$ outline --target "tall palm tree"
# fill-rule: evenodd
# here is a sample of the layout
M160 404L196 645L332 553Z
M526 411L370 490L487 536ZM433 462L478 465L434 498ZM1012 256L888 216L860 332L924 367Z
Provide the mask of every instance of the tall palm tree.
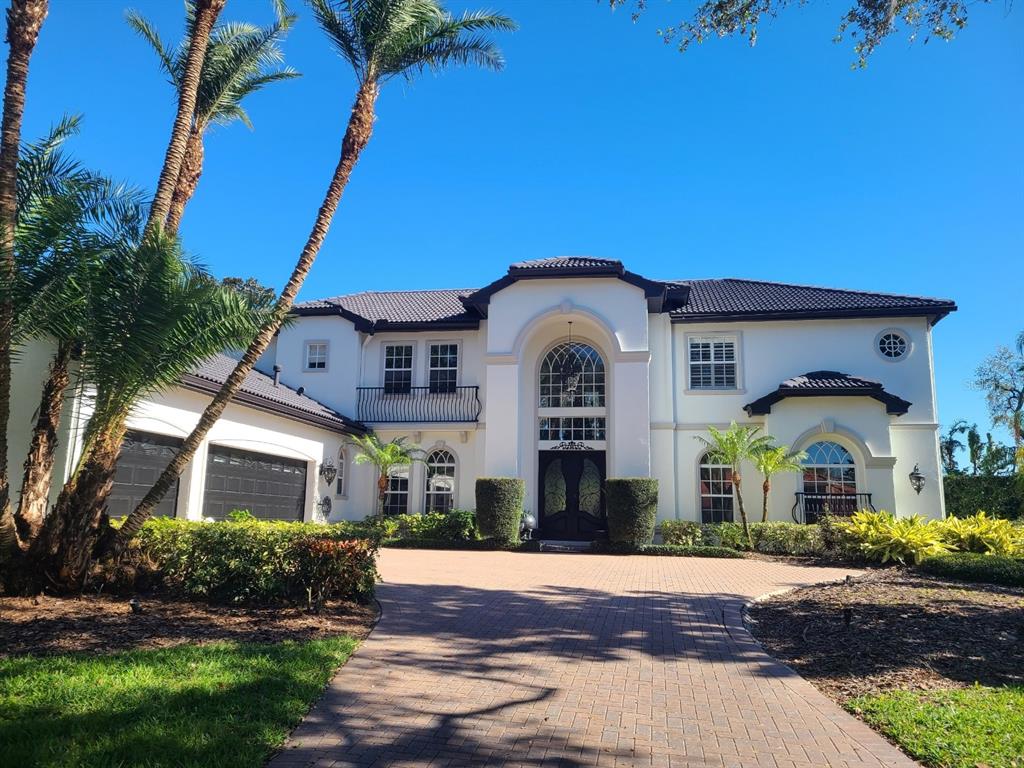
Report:
M356 464L372 464L377 471L377 486L378 490L377 513L382 514L387 493L391 471L398 467L408 466L422 459L422 451L418 446L407 444L405 437L398 437L384 444L376 434L371 433L364 436L354 437L353 442L359 451L354 460Z
M154 197L150 207L146 230L147 235L164 226L171 206L172 196L180 175L186 152L201 81L201 75L212 30L227 0L194 0L194 4L187 5L189 30L187 37L188 43L178 89L178 104L172 130Z
M252 124L241 102L247 97L268 84L300 76L292 68L282 67L283 57L279 44L298 16L289 13L283 2L275 2L276 19L273 24L264 27L242 22L223 23L213 28L203 65L183 162L172 195L165 225L168 231L177 232L186 205L194 193L203 169L205 132L213 125L228 125L237 120L252 130ZM195 1L189 0L185 37L175 50L169 49L162 41L155 27L136 11L128 11L127 18L129 25L152 46L164 71L177 91L181 89L195 16Z
M113 481L116 463L133 405L141 398L172 388L201 361L224 349L236 349L248 342L270 314L270 310L254 310L246 296L215 281L207 272L183 258L176 238L159 230L152 234L117 243L108 250L87 291L80 377L88 387L87 402L92 412L83 431L81 452L74 469L45 524L41 557L50 579L69 588L80 586L89 566L97 540L108 531L104 509Z
M10 502L7 425L10 417L11 367L11 345L14 314L10 291L15 271L15 234L17 203L17 173L29 64L39 33L48 11L48 0L13 0L7 12L7 40L9 47L7 60L2 119L0 127L0 563L17 549L17 532Z
M733 421L727 430L721 431L712 426L708 427L710 439L699 436L695 437L707 448L714 463L728 465L731 469L733 490L740 513L744 535L749 546L753 546L741 490L741 464L745 461L752 461L757 454L772 446L771 436L759 434L762 428L755 426L742 426Z
M763 493L762 514L762 522L768 522L768 501L771 488L771 480L774 475L785 472L799 472L803 470L802 462L808 455L804 452L790 452L788 446L770 446L755 453L752 458L754 466L763 477L762 489Z
M292 273L276 303L273 318L263 326L183 444L177 455L119 530L115 550L120 551L137 532L192 457L269 344L291 306L322 245L355 165L371 138L380 86L395 77L411 78L426 70L440 71L451 65L473 64L500 71L504 61L496 44L482 33L489 31L513 31L517 25L506 16L485 12L468 12L456 18L444 9L439 0L309 0L318 22L339 54L353 67L359 87L342 142L340 157L313 226Z
M964 420L957 420L948 429L944 436L940 440L940 451L943 467L946 474L955 474L959 472L956 457L957 452L965 447L963 442L956 436L966 433L969 427L968 423Z

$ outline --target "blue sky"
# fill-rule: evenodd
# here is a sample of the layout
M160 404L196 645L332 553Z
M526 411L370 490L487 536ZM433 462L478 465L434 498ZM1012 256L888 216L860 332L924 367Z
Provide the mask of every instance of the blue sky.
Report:
M656 27L675 21L691 4L654 1L639 23L595 0L488 0L520 22L520 32L500 37L508 65L502 74L464 70L389 85L381 98L376 129L302 295L306 298L370 289L479 286L501 275L511 261L563 254L589 254L622 259L633 270L655 279L734 276L951 297L961 310L938 325L935 336L940 413L945 424L959 417L988 424L982 396L966 387L975 365L999 343L1009 344L1024 324L1019 306L1024 244L1024 15L998 4L972 7L970 25L954 42L909 43L895 35L873 56L867 70L851 71L852 46L831 42L844 2L796 7L763 28L754 49L740 39L713 40L682 55L656 37ZM256 128L217 128L207 141L207 168L181 228L187 247L219 275L250 275L280 288L304 242L336 159L354 87L352 76L296 0L301 19L285 44L287 60L305 76L255 95L247 105ZM149 49L122 21L126 6L141 10L174 42L181 34L182 8L169 0L54 0L32 63L24 135L37 137L64 113L83 113L84 127L72 150L88 165L150 189L155 185L175 103ZM224 19L269 20L270 0L229 0Z

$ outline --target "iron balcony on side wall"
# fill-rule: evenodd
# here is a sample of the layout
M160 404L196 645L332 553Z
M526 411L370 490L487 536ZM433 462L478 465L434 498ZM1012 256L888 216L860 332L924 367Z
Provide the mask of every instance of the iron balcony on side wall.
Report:
M424 387L357 387L357 402L358 420L367 423L436 423L477 422L482 407L478 394L478 386Z

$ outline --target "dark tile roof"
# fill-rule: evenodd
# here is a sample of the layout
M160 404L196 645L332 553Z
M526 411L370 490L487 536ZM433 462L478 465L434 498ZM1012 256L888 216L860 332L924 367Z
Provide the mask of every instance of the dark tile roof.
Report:
M324 311L339 310L353 318L357 318L377 327L424 324L441 325L448 324L474 327L479 323L480 316L463 305L462 298L471 294L473 289L451 289L446 290L391 291L387 292L371 291L300 303L295 308L299 314L320 313Z
M246 378L234 401L286 417L347 433L363 433L367 430L364 425L343 415L314 399L283 384L275 385L272 377L254 369ZM237 360L225 354L217 354L202 363L182 380L182 384L187 388L212 394L216 392L234 369Z
M762 317L768 319L814 316L824 317L901 315L906 314L935 314L938 318L956 309L955 304L949 300L761 281L727 278L688 281L690 292L687 303L671 312L674 318L692 320L721 320L735 316L744 319Z
M957 308L950 300L732 278L667 281L653 281L625 270L620 261L587 257L558 257L518 262L510 267L507 275L481 289L398 291L371 291L300 303L294 308L297 314L338 314L352 321L361 330L416 330L422 328L475 328L486 314L490 296L519 279L542 277L571 277L577 274L620 279L641 287L647 296L650 311L667 311L676 322L906 316L927 316L936 321Z
M907 413L912 403L885 391L880 382L836 371L814 371L790 378L782 382L776 390L744 406L749 416L769 414L774 404L788 397L827 396L867 396L885 404L887 413L898 416Z
M592 257L577 257L567 256L528 260L523 261L512 264L510 268L514 270L557 270L588 269L599 267L623 268L622 262L618 260L607 259Z

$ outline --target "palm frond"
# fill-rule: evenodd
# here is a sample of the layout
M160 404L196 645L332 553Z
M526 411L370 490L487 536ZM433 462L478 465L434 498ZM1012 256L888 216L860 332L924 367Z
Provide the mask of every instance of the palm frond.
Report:
M352 21L357 12L354 8L359 3L349 1L344 12L334 6L330 0L308 0L315 19L339 54L353 67L360 82L366 79L367 61L358 33Z
M139 13L130 8L125 14L126 22L136 33L150 44L157 56L162 69L171 79L172 84L176 85L180 82L181 72L181 65L174 53L165 46L155 26Z

